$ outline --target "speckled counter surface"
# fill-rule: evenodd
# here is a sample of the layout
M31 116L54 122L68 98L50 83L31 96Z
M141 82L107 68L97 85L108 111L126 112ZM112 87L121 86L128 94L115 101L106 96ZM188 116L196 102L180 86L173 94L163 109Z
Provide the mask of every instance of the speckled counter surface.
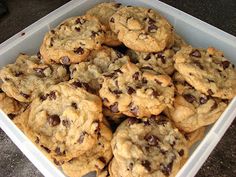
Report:
M8 0L8 6L11 13L0 19L0 43L7 39L16 33L65 3L69 0ZM215 1L211 0L193 0L189 1L183 0L162 0L165 2L192 15L217 27L236 36L236 0L219 0ZM236 120L235 120L217 146L211 154L196 176L199 177L232 177L236 176ZM0 131L0 177L39 177L43 176L12 142L1 129Z

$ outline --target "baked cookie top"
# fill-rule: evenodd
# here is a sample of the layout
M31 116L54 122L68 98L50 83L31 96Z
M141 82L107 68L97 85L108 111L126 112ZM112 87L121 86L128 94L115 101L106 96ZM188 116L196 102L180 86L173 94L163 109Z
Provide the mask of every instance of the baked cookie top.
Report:
M98 176L102 174L104 169L112 157L113 156L110 143L112 138L112 133L109 128L108 128L102 123L101 122L100 131L100 135L98 141L91 150L88 151L82 155L78 157L72 159L66 163L62 164L62 168L65 174L71 177L76 177L86 175L87 173L96 171Z
M110 19L109 23L112 30L114 32L118 35L118 39L124 43L127 47L136 51L145 52L158 52L164 49L169 47L173 44L174 40L173 31L173 27L169 24L167 20L151 9L141 7L137 7L127 6L119 9Z
M92 8L87 11L86 14L89 15L94 16L98 18L102 25L104 25L106 30L105 31L105 39L104 43L107 45L112 46L117 46L121 44L121 42L117 39L117 35L113 32L111 30L109 24L109 20L112 15L121 7L122 7L120 3L110 2L108 3L103 3L99 4Z
M183 164L186 159L188 155L187 143L185 137L181 134L177 128L175 128L169 119L162 115L157 116L153 116L145 120L147 121L134 118L130 118L124 121L117 129L114 135L111 143L114 156L114 158L118 163L120 168L119 169L121 176L135 176L139 177L146 176L158 176L162 177L169 176L174 177Z
M121 53L111 48L105 47L100 48L102 49L92 51L88 57L86 62L82 62L77 64L72 64L70 67L71 78L83 84L83 85L87 85L88 89L94 93L97 93L100 88L100 84L102 84L102 76L119 69L121 66L129 61L129 57L124 55Z
M39 97L35 98L31 104L27 125L28 129L27 135L31 135L31 139L49 153L51 157L60 163L63 163L86 152L96 144L99 136L100 125L103 119L102 110L102 103L99 97L89 93L83 89L74 87L71 83L67 82L52 86Z
M173 81L175 85L176 89L176 95L173 106L172 108L167 108L170 118L175 122L176 126L186 132L191 132L201 127L214 123L220 116L223 112L227 106L227 103L218 98L211 97L211 96L204 94L196 90L186 82L180 73L176 72L173 76Z
M174 44L169 48L164 49L163 51L157 52L148 53L144 52L139 52L131 50L129 50L128 49L127 54L131 59L131 60L133 63L137 63L140 67L148 65L154 69L154 70L159 71L161 67L166 74L171 75L174 71L175 70L174 66L174 62L173 57L176 53L178 51L184 46L186 46L186 44L184 40L179 36L175 33L174 34Z
M159 74L149 68L139 69L135 64L128 62L119 69L112 73L103 77L104 81L102 87L99 91L100 96L103 100L103 104L107 107L114 113L122 113L128 116L141 118L144 117L149 117L153 114L154 115L160 114L165 107L171 105L173 101L174 93L174 89L172 84L171 79L168 75L163 74Z
M213 48L201 49L196 49L190 46L181 49L174 57L176 70L181 73L185 80L197 90L207 95L224 99L232 99L236 94L236 70L234 69L234 65L229 62L224 56L222 52L217 50Z
M3 82L2 85L2 89L8 96L13 98L21 102L30 102L42 92L51 85L57 84L58 83L69 79L69 75L66 68L64 66L55 64L49 65L45 64L42 60L36 56L29 56L24 54L20 54L17 59L15 63L7 65L0 70L0 77Z
M43 42L40 49L40 52L44 59L48 63L53 63L53 62L65 64L67 65L73 63L78 63L82 61L86 60L86 58L89 54L91 50L100 48L102 43L104 42L104 28L96 17L86 15L84 16L80 16L72 17L68 19L63 22L58 26L47 33L44 38Z

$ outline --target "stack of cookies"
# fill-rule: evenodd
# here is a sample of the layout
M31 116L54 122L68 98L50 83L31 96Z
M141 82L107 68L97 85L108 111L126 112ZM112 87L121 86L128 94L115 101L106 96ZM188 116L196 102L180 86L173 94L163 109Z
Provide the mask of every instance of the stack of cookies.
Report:
M158 177L175 176L187 159L191 146L204 136L205 126L214 123L224 111L230 101L236 94L236 71L233 66L224 56L222 52L211 47L206 49L196 49L186 43L174 30L173 26L164 18L154 10L141 7L125 6L115 3L102 3L87 11L85 15L68 18L46 34L38 54L33 56L25 54L20 54L15 63L8 65L0 70L1 86L0 101L0 107L29 138L53 163L61 168L67 176L78 177L94 171L100 176L125 177Z

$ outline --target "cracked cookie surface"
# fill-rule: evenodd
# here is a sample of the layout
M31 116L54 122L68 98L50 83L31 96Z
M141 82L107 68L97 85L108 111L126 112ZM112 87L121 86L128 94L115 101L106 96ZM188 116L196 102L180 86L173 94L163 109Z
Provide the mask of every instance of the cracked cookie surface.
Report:
M129 62L124 65L118 70L104 77L104 81L102 87L99 91L100 96L103 100L103 104L107 107L114 113L122 113L128 116L141 118L146 116L149 117L152 115L157 115L161 113L166 107L171 105L173 101L174 93L174 89L172 84L171 79L168 75L163 74L159 74L149 68L140 69L134 64Z
M44 38L42 45L41 44L40 52L44 59L48 63L54 63L54 62L63 64L68 65L72 63L78 63L82 61L86 60L86 58L89 54L91 50L100 48L104 40L104 34L105 36L104 28L96 17L87 15L83 16L71 17L63 22L58 26L47 33Z
M109 23L112 30L114 32L118 35L118 39L124 43L127 47L136 51L145 52L156 52L161 51L165 48L169 47L174 43L173 29L166 19L161 16L156 12L151 9L140 7L125 6L119 9L110 19Z
M119 174L122 176L133 176L137 177L148 176L152 177L157 176L163 177L168 176L172 177L176 175L178 171L182 166L188 156L188 152L187 143L185 138L179 131L171 122L168 118L162 115L157 116L152 116L151 118L147 118L147 120L142 120L134 118L130 118L123 122L117 129L114 135L111 143L115 161L118 162L119 170ZM110 169L112 170L112 162Z
M221 51L214 49L216 48L198 49L193 48L190 46L181 49L174 57L176 70L181 73L185 80L197 90L207 95L224 99L232 99L236 94L236 71L233 64L226 59Z
M69 79L69 75L66 68L64 66L55 64L49 65L45 64L42 59L36 56L29 56L24 54L20 54L16 60L16 62L12 64L6 66L0 70L0 77L3 82L2 85L2 89L8 96L13 98L21 102L30 102L36 97L41 94L44 90L50 86Z

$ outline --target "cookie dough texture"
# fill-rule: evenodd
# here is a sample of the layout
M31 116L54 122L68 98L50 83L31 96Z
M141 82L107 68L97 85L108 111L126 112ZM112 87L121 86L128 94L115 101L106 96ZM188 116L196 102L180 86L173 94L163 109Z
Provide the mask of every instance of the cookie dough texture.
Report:
M75 88L69 83L62 83L52 86L39 97L33 100L31 104L28 119L25 124L27 129L26 134L31 137L29 138L48 153L49 156L59 164L62 164L88 151L97 143L99 135L100 125L103 119L102 110L102 104L100 98L87 92L83 89L79 88Z
M171 119L174 121L177 127L186 132L191 132L201 127L214 123L220 116L227 107L227 103L221 100L202 93L196 90L187 83L184 79L180 73L176 72L173 77L177 93L174 102L173 107L166 110Z
M118 69L122 66L129 61L129 57L124 55L121 53L111 48L105 47L100 48L102 49L92 51L88 57L86 62L82 62L77 64L72 64L70 67L71 79L73 79L81 83L85 87L92 92L97 93L100 88L100 86L102 83L102 76L105 75L109 75L109 73L113 72Z
M105 37L104 27L99 21L96 17L87 15L83 16L71 17L63 22L58 26L46 34L40 49L40 52L44 59L46 63L53 63L53 62L65 64L67 65L73 63L78 63L82 61L86 60L86 58L93 49L99 49L104 41Z
M92 149L88 151L84 154L76 158L74 158L68 162L62 165L62 168L65 174L71 177L81 177L86 174L90 172L97 172L97 176L101 176L102 177L104 175L105 171L104 169L112 157L113 156L111 148L110 142L112 138L112 134L110 130L102 123L101 122L100 131L100 136L97 143L95 145Z
M146 116L149 117L152 115L157 115L161 113L166 107L171 105L173 101L174 93L174 89L169 76L164 74L157 74L152 70L143 71L138 68L135 64L129 62L124 65L118 70L112 74L104 77L104 81L102 87L99 91L100 96L103 100L103 104L107 107L114 113L122 113L128 116L141 118Z
M186 159L188 155L187 143L185 137L180 133L178 129L173 126L169 119L162 115L158 116L153 116L145 121L138 119L132 118L128 119L121 124L116 131L114 135L111 143L114 157L110 166L111 174L114 174L114 176L134 176L132 177L153 176L151 177L158 176L162 177L169 176L174 177L182 166ZM117 171L113 171L114 168L119 169L119 174L121 175L116 175ZM118 167L111 167L117 162ZM117 161L113 163L114 160Z
M121 4L112 2L108 3L102 3L97 5L91 9L86 12L87 16L88 15L94 16L98 18L102 25L104 25L105 29L105 39L104 44L108 45L109 46L116 46L121 45L121 43L118 39L116 34L115 33L111 31L109 24L109 20L112 15L117 12L117 10L121 8L122 7Z
M223 53L213 48L201 49L196 49L189 46L181 49L174 57L175 61L175 66L176 70L182 74L185 80L197 90L207 95L224 99L232 99L236 94L236 71L233 64L228 61L224 56Z
M29 56L24 54L20 54L17 59L15 63L7 65L0 70L0 77L3 82L1 87L4 92L10 97L12 97L17 100L21 102L30 102L39 95L46 89L50 86L69 79L69 75L66 68L64 66L55 64L51 65L45 64L41 59L36 56Z
M124 43L127 47L136 51L145 52L157 52L161 51L165 48L169 47L174 43L173 27L169 24L167 20L151 9L141 7L137 7L127 6L119 9L110 19L109 23L112 30L114 32L118 35L118 39Z

